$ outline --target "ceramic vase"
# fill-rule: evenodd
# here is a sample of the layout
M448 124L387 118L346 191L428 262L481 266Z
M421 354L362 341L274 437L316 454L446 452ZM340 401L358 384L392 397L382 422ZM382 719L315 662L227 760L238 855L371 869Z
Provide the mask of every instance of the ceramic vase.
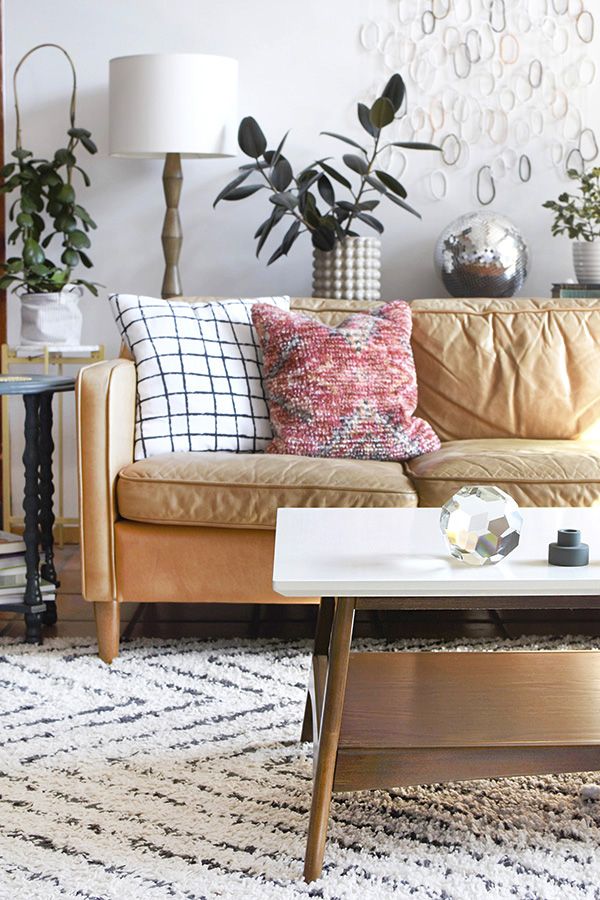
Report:
M67 285L60 292L32 293L21 294L21 332L20 341L21 345L38 346L54 345L81 346L82 314L79 308L79 301L83 292L79 285Z
M583 241L574 241L572 245L573 263L576 277L580 284L596 284L600 283L600 240L591 242Z
M380 239L376 237L348 237L343 244L338 242L332 251L313 250L313 297L365 300L379 300L381 296L380 267L381 245Z

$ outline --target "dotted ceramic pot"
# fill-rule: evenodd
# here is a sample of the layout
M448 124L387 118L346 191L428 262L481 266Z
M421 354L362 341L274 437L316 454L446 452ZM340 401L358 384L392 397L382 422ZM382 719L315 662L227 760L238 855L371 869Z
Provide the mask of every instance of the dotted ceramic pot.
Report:
M313 297L336 298L363 300L379 300L381 295L380 259L381 255L381 243L378 237L348 237L343 243L337 243L332 251L313 250Z

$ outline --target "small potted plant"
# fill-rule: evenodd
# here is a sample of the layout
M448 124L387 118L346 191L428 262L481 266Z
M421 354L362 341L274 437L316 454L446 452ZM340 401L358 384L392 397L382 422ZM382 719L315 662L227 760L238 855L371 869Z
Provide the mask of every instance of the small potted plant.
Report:
M580 172L570 168L567 173L571 179L579 182L579 195L572 195L566 192L559 195L558 200L545 202L542 207L550 209L556 214L552 228L552 235L567 233L573 242L572 247L574 270L579 283L600 283L600 167L594 167L588 172Z
M72 60L63 48L55 44L42 44L29 51L17 65L13 78L16 114L16 148L11 152L16 161L7 163L0 171L0 175L4 180L0 192L7 195L16 192L17 196L9 207L8 218L16 225L8 237L8 244L20 246L20 255L11 256L0 265L4 272L0 279L0 289L19 290L21 302L21 343L40 345L58 343L76 345L80 343L82 318L78 303L84 286L97 296L97 285L85 279L72 277L73 269L80 263L88 269L93 265L86 252L90 245L89 231L97 226L76 198L73 176L76 170L87 187L90 183L88 176L77 163L75 152L80 145L91 154L98 151L89 131L75 125L76 75ZM33 153L22 147L20 116L16 90L16 77L23 62L33 53L43 47L55 47L65 54L71 66L73 83L66 146L58 148L51 159L33 158ZM56 263L45 254L51 242L61 244L60 263Z
M291 222L281 241L268 260L268 265L287 254L300 235L306 232L310 234L314 250L314 272L313 289L318 296L379 299L378 291L365 291L360 287L369 281L368 265L370 256L378 279L379 249L369 247L374 238L360 238L355 228L363 225L381 234L385 226L371 213L386 199L419 218L420 214L406 202L407 191L397 179L380 167L379 156L386 148L395 147L419 150L440 150L436 145L419 142L383 141L383 130L401 117L406 94L404 81L399 74L394 74L371 107L359 102L357 110L359 123L372 141L369 149L352 139L332 132L321 132L352 147L354 151L341 157L349 177L332 166L327 158L320 158L294 175L289 159L282 155L287 133L274 151L267 148L267 141L255 118L245 117L239 126L238 141L241 150L254 161L241 167L241 173L220 192L213 205L222 200L237 201L265 189L272 207L270 214L256 231L257 257L271 233L282 221ZM261 180L247 185L247 179L255 173ZM339 196L340 187L345 193Z

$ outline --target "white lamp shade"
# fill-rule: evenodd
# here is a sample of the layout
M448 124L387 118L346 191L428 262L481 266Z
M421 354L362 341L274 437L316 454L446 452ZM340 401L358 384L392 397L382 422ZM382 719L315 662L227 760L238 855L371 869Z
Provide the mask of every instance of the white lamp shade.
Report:
M120 57L110 61L109 95L109 146L111 155L122 157L162 157L169 153L178 153L183 157L220 157L236 155L238 64L236 60L221 56L167 53Z

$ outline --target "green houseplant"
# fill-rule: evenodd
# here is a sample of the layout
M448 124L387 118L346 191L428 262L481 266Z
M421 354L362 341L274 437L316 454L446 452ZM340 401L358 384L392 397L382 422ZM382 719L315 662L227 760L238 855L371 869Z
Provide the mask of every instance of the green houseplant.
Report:
M566 174L573 180L578 182L579 195L573 195L566 192L561 193L557 200L546 201L542 206L553 211L555 215L551 229L554 236L566 233L573 242L572 248L575 273L580 283L600 283L600 167L594 167L588 172L580 172L570 168Z
M78 343L73 331L81 330L81 313L77 307L82 285L97 296L97 285L83 278L72 278L73 269L81 263L87 269L93 265L86 252L90 245L89 231L97 225L76 199L74 176L76 171L87 187L90 183L89 177L77 163L76 152L80 146L93 155L97 150L88 130L78 127L75 120L76 74L72 59L63 48L55 44L41 44L29 51L19 62L13 76L16 116L16 145L12 155L16 161L7 163L0 171L0 175L4 180L0 192L4 194L18 194L9 207L8 218L16 225L8 237L8 243L19 247L21 254L8 257L0 266L4 273L0 278L0 289L20 290L22 305L22 343ZM51 159L34 158L31 151L23 148L16 81L21 66L30 55L43 47L53 47L60 50L67 58L71 67L73 82L66 145L57 149ZM60 262L54 262L46 253L51 243L61 244ZM53 326L48 319L55 317L57 321ZM45 327L49 328L48 334L43 333Z
M359 103L357 109L358 120L369 139L369 148L349 137L326 131L322 133L351 146L354 152L344 154L342 158L346 173L330 164L328 157L318 159L295 174L283 151L289 131L274 150L268 149L265 135L254 118L245 117L239 126L238 141L241 151L254 161L241 167L240 174L221 191L214 202L214 206L222 200L233 201L241 200L259 191L266 191L273 209L255 233L257 257L270 235L282 221L290 223L281 241L268 260L268 265L287 254L301 234L307 232L317 253L328 254L358 235L356 227L365 226L381 235L385 226L372 214L384 199L416 216L421 217L406 201L407 191L399 181L381 167L379 159L382 152L391 147L421 150L440 150L437 146L428 143L385 140L382 132L401 116L406 93L404 81L399 74L393 74L382 93L371 106ZM257 176L259 180L247 183L250 176Z

